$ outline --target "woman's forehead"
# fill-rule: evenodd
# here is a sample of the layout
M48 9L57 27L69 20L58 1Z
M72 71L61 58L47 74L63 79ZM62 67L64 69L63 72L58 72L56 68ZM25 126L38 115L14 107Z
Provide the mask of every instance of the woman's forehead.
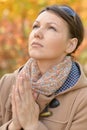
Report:
M41 21L45 21L43 22L47 21L45 22L50 23L58 24L58 22L62 21L60 22L65 21L63 18L55 14L54 12L50 11L45 11L40 14L38 16L35 21L35 22L39 23Z

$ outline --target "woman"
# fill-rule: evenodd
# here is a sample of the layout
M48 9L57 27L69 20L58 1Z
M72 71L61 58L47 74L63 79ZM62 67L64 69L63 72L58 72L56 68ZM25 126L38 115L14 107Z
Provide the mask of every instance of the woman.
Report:
M29 60L24 66L14 72L14 73L3 76L0 82L0 123L1 125L0 130L87 130L87 80L81 67L79 63L78 63L72 58L71 54L76 51L83 39L84 31L82 23L79 17L74 10L69 7L65 5L54 5L45 8L40 12L33 25L32 30L29 36L29 54L31 58Z

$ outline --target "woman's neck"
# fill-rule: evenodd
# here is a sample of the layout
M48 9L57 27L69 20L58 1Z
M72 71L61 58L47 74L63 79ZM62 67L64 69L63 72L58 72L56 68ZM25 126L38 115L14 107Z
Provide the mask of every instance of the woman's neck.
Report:
M59 59L61 60L55 59L57 60L52 59L54 60L50 59L52 60L37 60L37 63L41 72L42 75L49 69L53 66L60 63L64 58Z

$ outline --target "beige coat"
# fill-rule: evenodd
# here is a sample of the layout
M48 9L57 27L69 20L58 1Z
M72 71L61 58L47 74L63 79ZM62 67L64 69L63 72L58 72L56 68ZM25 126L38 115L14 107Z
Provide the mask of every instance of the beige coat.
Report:
M76 85L71 88L66 90L67 91L62 92L59 94L55 96L55 97L60 103L60 105L58 107L54 108L49 108L48 110L52 112L52 115L48 117L44 117L40 118L39 123L38 129L36 130L87 130L87 80L83 72L81 66L80 68L81 72L81 76L80 76L79 80ZM0 81L0 130L6 130L8 125L11 121L12 114L11 107L11 97L10 99L12 84L14 84L16 76L17 76L18 72L18 70L14 72L15 73L5 75ZM54 96L50 97L42 96L44 95L39 95L38 99L37 101L40 107L40 111L42 111L50 101L54 98Z

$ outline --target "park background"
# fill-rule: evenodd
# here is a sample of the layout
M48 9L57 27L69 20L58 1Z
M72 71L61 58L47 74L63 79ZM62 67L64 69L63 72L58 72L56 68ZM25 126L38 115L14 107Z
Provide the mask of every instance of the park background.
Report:
M87 0L0 0L0 77L6 73L12 72L16 69L23 65L28 59L29 57L27 48L28 44L28 37L32 27L32 24L38 13L42 8L48 5L57 4L66 4L72 7L80 16L83 22L85 30L85 35L84 40L82 44L79 48L77 52L75 54L76 57L82 65L85 72L86 74L87 72Z

